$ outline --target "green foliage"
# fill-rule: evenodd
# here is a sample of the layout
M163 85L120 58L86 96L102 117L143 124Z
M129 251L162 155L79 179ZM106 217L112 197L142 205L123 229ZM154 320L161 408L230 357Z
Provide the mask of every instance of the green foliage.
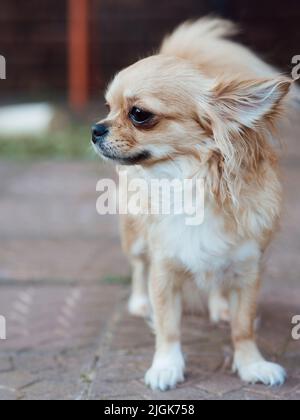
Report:
M130 277L113 275L107 275L103 280L104 283L107 284L128 285L129 285L131 281Z
M0 137L0 157L3 159L25 159L23 160L60 158L69 159L90 159L94 158L94 153L92 150L90 143L90 128L87 126L72 126L62 130L55 130L40 136L11 137Z

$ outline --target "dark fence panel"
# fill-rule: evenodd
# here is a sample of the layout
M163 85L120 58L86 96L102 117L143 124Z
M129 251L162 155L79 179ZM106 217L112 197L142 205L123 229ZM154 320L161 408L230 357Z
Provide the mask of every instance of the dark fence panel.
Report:
M59 93L64 91L67 83L65 70L67 65L66 48L66 2L61 0L1 0L0 11L0 54L5 56L7 60L7 80L0 87L2 95L10 94L20 96L31 93L35 95L51 95L55 92Z
M300 53L300 11L299 0L214 0L90 0L90 43L91 61L90 70L91 80L90 87L92 96L96 97L103 87L116 71L140 58L156 50L163 36L184 20L201 16L212 12L231 18L240 24L243 29L240 39L261 54L270 62L288 72L292 56ZM8 80L1 84L1 92L12 94L42 94L46 96L54 92L65 95L67 87L67 0L1 0L0 21L0 53L7 58Z

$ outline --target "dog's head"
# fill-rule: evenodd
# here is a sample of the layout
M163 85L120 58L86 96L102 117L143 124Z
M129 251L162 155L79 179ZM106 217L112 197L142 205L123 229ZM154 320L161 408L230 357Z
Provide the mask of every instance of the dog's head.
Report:
M277 115L283 98L287 93L291 83L288 79L260 80L244 81L239 78L235 80L213 79L208 78L194 65L186 60L160 55L142 60L117 75L107 91L106 100L109 107L109 115L93 127L93 144L98 153L107 159L126 165L138 164L149 165L170 159L183 154L198 153L200 157L207 149L217 151L226 163L233 160L238 141L244 142L243 135L248 130L259 130Z

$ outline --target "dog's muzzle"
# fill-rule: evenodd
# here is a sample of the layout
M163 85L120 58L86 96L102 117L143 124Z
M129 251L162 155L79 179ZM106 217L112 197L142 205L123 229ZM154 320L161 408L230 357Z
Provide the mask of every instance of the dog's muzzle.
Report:
M106 125L102 124L95 124L92 128L92 142L96 145L98 145L102 143L105 139L109 132L109 128Z

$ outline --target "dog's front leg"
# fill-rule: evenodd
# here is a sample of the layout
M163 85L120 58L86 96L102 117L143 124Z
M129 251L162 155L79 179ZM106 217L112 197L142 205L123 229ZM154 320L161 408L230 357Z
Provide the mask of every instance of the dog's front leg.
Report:
M131 296L129 300L128 307L130 313L135 316L146 317L150 316L151 312L149 303L148 292L148 264L144 256L139 258L132 259L131 265L133 269L132 282L132 292Z
M182 314L181 293L181 283L182 279L177 271L169 264L161 262L156 262L151 266L149 283L150 293L150 297L153 309L155 334L156 334L156 350L152 366L147 373L145 379L146 384L154 390L166 391L175 387L180 382L184 381L184 369L185 365L181 347L181 318Z
M230 308L233 340L235 349L234 360L234 370L238 372L242 380L249 383L255 383L260 382L270 386L281 385L285 381L286 373L282 367L274 363L267 362L261 354L257 346L255 338L254 324L256 315L257 302L260 283L259 278L259 273L246 275L242 280L241 287L231 290L230 294Z

